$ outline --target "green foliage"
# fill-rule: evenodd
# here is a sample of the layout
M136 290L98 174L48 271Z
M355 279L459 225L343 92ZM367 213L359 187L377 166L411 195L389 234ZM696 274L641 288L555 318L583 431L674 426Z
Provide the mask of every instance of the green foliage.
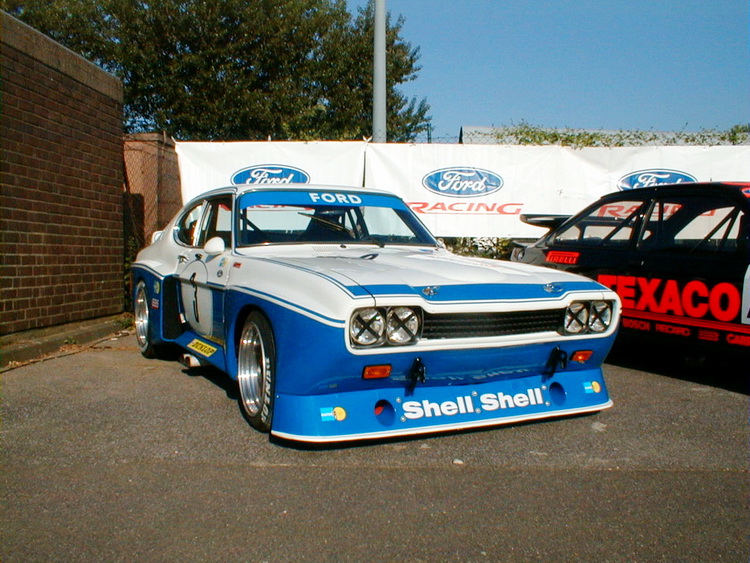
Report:
M345 0L159 0L152 2L129 0L0 0L0 7L124 80L126 131L130 132L163 131L182 140L336 139L351 140L370 136L372 127L372 2L355 17L348 13ZM419 51L401 39L402 19L387 25L389 141L410 141L429 127L427 101L406 100L396 87L417 77Z
M505 260L509 259L512 249L512 243L511 239L505 238L481 237L482 238L461 237L459 238L444 238L442 239L447 248L456 254L467 256L471 256L501 260Z
M574 148L593 147L623 147L657 145L664 146L691 145L704 146L750 144L750 125L737 125L727 131L703 130L696 132L683 132L629 131L594 131L570 129L549 129L528 124L522 120L518 125L505 126L492 131L493 140L508 144L531 145L560 145Z
M119 326L121 330L128 330L134 328L134 318L133 314L128 312L124 312L115 319L115 323Z

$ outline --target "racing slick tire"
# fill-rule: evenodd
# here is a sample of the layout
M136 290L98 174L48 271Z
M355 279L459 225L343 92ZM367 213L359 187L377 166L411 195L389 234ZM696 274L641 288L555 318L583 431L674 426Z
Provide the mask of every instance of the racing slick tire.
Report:
M159 346L153 343L152 331L153 329L150 320L149 298L145 283L142 279L137 285L134 294L134 315L136 338L138 347L142 355L147 358L158 358L162 356Z
M239 389L239 403L244 416L251 426L264 433L270 432L273 413L275 379L275 347L272 329L265 316L259 312L255 311L250 313L245 321L238 345L237 372L237 381Z

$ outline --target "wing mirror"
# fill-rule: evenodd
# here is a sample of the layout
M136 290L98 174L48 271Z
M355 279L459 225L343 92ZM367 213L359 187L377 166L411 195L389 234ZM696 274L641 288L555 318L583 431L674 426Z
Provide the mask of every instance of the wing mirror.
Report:
M210 239L205 243L204 250L208 256L215 256L221 254L225 251L226 247L224 240L220 237L217 236Z

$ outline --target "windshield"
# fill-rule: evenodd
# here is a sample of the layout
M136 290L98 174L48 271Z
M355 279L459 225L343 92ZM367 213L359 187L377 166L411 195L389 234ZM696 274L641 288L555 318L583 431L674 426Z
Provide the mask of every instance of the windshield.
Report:
M435 240L401 200L394 197L368 194L290 192L252 192L243 195L238 202L237 243L239 247L269 244L319 243L436 246Z

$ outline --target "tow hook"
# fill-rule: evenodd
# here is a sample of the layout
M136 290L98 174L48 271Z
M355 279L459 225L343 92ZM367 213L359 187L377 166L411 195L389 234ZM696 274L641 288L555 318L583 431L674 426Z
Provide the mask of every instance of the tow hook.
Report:
M407 389L412 392L418 383L425 383L426 379L426 367L420 358L416 358L411 368L407 377L408 381Z
M568 354L558 346L551 351L543 374L548 378L552 377L556 373L558 369L563 369L567 368L568 362Z

